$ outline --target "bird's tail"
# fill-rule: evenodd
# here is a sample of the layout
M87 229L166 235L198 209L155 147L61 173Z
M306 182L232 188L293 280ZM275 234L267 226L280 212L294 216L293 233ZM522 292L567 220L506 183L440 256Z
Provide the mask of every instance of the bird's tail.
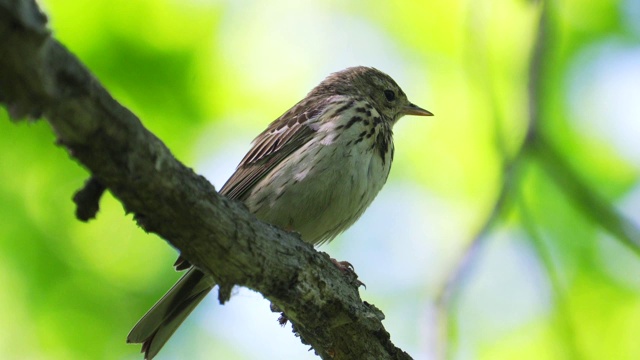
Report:
M142 350L145 354L145 359L150 360L156 355L180 325L199 303L211 290L215 285L214 280L200 271L192 267L138 322L127 336L127 343L142 343Z

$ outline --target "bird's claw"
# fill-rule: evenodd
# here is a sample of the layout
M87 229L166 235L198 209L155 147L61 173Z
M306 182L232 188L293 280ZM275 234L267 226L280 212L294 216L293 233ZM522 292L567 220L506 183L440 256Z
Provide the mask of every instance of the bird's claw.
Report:
M366 290L366 285L358 279L358 275L355 272L354 266L350 262L346 261L338 261L335 259L331 258L331 260L336 266L347 278L349 282L359 288L360 286L364 286Z

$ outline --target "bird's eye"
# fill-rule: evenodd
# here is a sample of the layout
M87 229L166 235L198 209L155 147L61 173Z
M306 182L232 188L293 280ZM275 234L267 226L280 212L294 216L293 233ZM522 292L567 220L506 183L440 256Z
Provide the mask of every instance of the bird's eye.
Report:
M385 96L388 101L391 101L395 100L395 93L391 90L385 90L384 92Z

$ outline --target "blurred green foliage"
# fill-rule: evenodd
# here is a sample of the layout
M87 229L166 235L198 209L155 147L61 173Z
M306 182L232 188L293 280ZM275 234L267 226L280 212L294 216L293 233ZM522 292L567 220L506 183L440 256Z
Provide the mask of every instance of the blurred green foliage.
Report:
M429 123L405 118L396 128L396 157L389 186L409 184L437 200L448 224L442 232L420 235L441 252L423 256L444 258L424 265L438 277L416 281L399 296L369 293L393 325L394 309L404 298L417 298L412 321L390 330L393 340L418 358L444 356L457 359L640 359L640 343L636 339L640 322L640 260L620 235L638 239L640 144L624 144L624 133L640 129L627 119L639 120L638 87L613 86L620 103L603 102L608 77L640 79L639 2L606 0L549 2L546 47L538 78L536 133L554 149L553 153L531 150L520 159L503 203L492 219L489 215L503 184L504 166L514 159L525 141L529 119L529 72L541 9L541 2L510 0L477 3L439 0L427 2L299 2L132 0L42 1L55 37L77 55L116 98L135 113L183 162L199 171L213 163L241 138L241 145L298 100L327 73L351 65L373 65L395 77L413 101L437 114ZM65 359L137 359L137 347L124 344L126 335L137 319L178 278L170 266L176 253L154 236L138 230L113 197L105 196L97 219L86 225L75 220L71 197L89 175L58 147L47 122L11 124L4 110L0 111L0 263L0 358ZM215 350L221 358L256 358L224 338L197 328L178 333L181 348L165 348L166 357L208 358ZM474 264L451 285L452 296L440 308L435 301L445 282L467 262ZM636 60L634 68L609 67L611 48ZM416 251L405 242L395 252L401 259ZM446 311L434 323L424 312ZM490 231L477 236L481 227L494 218ZM431 214L412 214L430 224ZM471 241L479 241L471 253L464 252ZM445 337L429 336L442 330ZM258 358L278 358L273 353Z

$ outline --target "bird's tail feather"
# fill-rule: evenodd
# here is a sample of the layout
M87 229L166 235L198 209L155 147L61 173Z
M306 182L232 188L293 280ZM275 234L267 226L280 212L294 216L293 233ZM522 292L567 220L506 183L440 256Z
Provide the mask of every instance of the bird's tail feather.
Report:
M145 354L145 359L152 359L160 350L180 325L199 303L211 290L215 285L214 280L200 271L192 267L138 322L127 336L127 343L142 343L142 350Z

